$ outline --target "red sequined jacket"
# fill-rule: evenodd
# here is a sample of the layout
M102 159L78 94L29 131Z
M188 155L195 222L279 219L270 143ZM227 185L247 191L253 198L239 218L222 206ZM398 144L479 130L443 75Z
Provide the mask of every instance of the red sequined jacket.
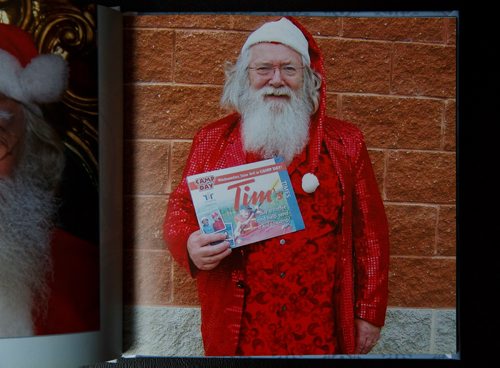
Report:
M320 127L313 123L307 157L313 173L320 151L320 147L324 144L331 158L339 178L343 194L342 205L340 244L337 254L337 274L341 275L333 298L337 313L336 333L341 353L349 354L354 352L355 342L354 318L361 318L377 326L384 325L388 294L388 268L389 254L387 221L369 157L360 131L351 124L336 119L324 117ZM202 334L206 355L234 355L237 347L241 321L244 293L240 283L245 280L242 250L236 250L212 271L200 271L190 262L186 246L189 235L199 229L185 179L189 175L247 163L241 140L239 115L233 114L202 129L195 137L181 183L170 197L164 228L165 239L173 257L196 277L202 316ZM289 234L289 238L313 236L316 229L307 229L300 232Z

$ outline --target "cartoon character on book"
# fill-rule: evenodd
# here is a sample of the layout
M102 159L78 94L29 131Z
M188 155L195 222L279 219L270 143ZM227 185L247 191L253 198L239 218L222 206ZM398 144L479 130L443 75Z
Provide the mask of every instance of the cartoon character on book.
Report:
M164 228L165 240L174 259L197 279L201 312L201 331L206 355L296 355L367 354L378 341L385 319L388 297L389 241L386 215L362 133L354 124L327 116L327 86L323 55L314 38L296 18L285 17L264 24L249 35L235 64L228 66L221 102L222 106L231 110L230 114L203 127L194 137L182 180L170 197ZM232 249L222 234L203 234L199 229L185 177L273 158L283 156L292 187L283 191L293 189L306 229L272 237ZM243 215L238 233L248 232ZM270 220L272 215L268 209L265 214ZM339 56L328 55L328 61Z
M99 269L98 246L75 236L56 226L57 194L65 164L62 144L51 125L44 119L40 105L57 101L65 89L68 71L65 61L57 55L39 55L30 35L12 25L0 24L0 337L15 337L47 334L91 331L99 328Z
M257 205L253 210L251 206L242 206L239 211L234 218L234 221L236 225L236 229L234 231L234 238L237 244L242 242L242 237L249 236L253 232L259 229L259 225L256 218L256 217L264 212Z

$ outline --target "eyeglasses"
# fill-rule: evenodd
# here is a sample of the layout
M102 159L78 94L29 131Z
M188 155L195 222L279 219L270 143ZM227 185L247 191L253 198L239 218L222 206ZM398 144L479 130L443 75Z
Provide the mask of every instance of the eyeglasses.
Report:
M290 77L294 77L300 72L298 71L304 68L304 66L298 66L291 64L280 65L278 66L264 64L266 65L262 65L253 67L248 67L249 70L253 70L260 76L267 77L271 77L274 73L275 69L279 69L280 73L285 76Z

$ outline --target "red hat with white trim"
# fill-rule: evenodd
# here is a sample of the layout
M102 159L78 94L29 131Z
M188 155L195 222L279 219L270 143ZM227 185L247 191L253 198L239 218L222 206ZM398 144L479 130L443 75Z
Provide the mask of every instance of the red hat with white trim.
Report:
M67 85L68 73L68 67L66 61L58 55L52 54L39 54L30 35L14 25L0 23L0 93L10 98L26 104L50 103L59 100Z

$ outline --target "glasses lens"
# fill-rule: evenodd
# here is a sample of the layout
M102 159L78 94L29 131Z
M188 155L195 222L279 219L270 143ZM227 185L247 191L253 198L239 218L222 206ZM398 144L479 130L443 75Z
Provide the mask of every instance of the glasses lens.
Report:
M258 75L268 77L272 76L274 73L275 69L279 69L280 73L283 75L290 77L297 75L299 67L292 65L282 65L278 67L276 66L264 65L262 66L250 67L249 69L255 71Z
M288 76L295 76L297 72L297 68L295 66L291 65L284 65L286 66L282 66L280 69L282 73Z
M255 69L258 75L264 76L268 76L272 74L274 68L266 66L262 66L260 67L256 67Z

